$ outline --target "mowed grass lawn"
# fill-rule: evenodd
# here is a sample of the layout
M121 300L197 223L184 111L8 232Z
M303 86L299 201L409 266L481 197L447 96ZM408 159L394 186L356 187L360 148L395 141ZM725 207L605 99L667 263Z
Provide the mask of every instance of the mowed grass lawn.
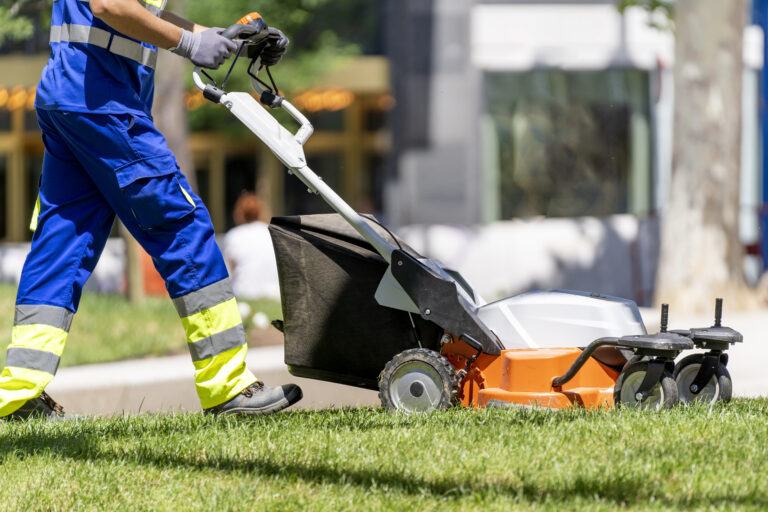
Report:
M91 293L85 292L82 298L78 312L74 318L61 366L66 366L113 361L133 358L181 353L187 351L184 332L172 303L167 297L149 297L140 303L130 303L122 296ZM0 284L0 369L5 365L5 349L10 342L11 330L13 322L16 287L8 284ZM282 318L280 305L277 300L248 301L254 312L262 311L271 319ZM247 328L249 319L245 319Z
M648 510L768 510L768 400L741 400L713 409L680 407L666 412L598 411L455 410L416 417L391 414L375 408L286 412L262 418L213 418L200 415L151 415L65 422L0 423L0 469L3 483L2 510L415 510Z

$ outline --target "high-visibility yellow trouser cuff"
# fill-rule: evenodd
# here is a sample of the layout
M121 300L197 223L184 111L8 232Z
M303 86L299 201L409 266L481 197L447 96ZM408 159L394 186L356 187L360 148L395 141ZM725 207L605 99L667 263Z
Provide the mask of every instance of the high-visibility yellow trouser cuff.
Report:
M229 278L182 297L174 299L174 303L180 316L186 335L191 356L196 369L195 380L197 391L203 408L213 407L229 400L257 379L246 367L245 358L247 352L246 337L236 300L233 295Z
M247 367L245 361L248 346L244 343L242 346L229 350L211 358L193 363L195 367L195 380L197 392L201 402L201 406L205 409L219 405L235 397L238 393L257 380Z
M14 326L12 332L12 340L7 352L6 366L0 375L0 418L16 411L26 402L40 395L53 378L57 370L67 337L67 331L61 328L43 324L23 324ZM69 323L60 326L68 329ZM19 308L17 308L17 322L19 318Z

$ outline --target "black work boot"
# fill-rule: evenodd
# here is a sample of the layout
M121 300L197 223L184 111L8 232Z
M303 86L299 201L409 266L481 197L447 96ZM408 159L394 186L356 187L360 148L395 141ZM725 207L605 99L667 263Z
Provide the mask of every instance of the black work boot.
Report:
M282 410L299 401L303 396L300 387L294 384L287 384L276 387L267 387L261 381L256 381L227 402L204 410L204 414L226 414L259 415L268 414Z
M64 415L63 407L54 401L47 393L43 392L39 397L29 400L17 410L9 415L0 419L7 420L24 420L32 418L45 418L51 420L63 419Z

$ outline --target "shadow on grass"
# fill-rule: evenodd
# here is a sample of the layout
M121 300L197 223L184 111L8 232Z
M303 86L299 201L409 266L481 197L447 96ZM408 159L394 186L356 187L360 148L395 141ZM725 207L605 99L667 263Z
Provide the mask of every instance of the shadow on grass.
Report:
M575 474L571 480L555 482L536 481L529 477L518 482L501 474L496 481L474 479L463 471L447 466L445 474L434 478L426 478L373 467L369 469L356 469L320 462L305 464L294 462L275 461L270 455L245 454L241 456L181 453L170 448L144 442L130 452L121 447L122 443L104 447L105 441L131 441L153 436L161 437L169 432L167 427L149 424L127 431L107 428L97 432L92 429L68 429L64 432L45 433L40 429L25 429L12 436L0 437L0 465L9 454L22 459L38 455L49 455L60 458L91 463L112 463L117 460L127 463L162 469L211 470L236 474L255 474L271 478L302 481L319 485L352 485L363 490L397 492L412 496L432 496L438 498L472 496L513 498L518 501L539 502L547 500L566 502L576 497L588 500L598 500L619 506L641 503L653 499L654 504L673 508L751 505L760 509L768 509L768 499L762 496L741 495L733 493L713 496L673 497L659 495L654 483L626 477L607 475L594 479ZM199 432L200 427L189 423L188 428ZM183 425L177 434L186 430Z

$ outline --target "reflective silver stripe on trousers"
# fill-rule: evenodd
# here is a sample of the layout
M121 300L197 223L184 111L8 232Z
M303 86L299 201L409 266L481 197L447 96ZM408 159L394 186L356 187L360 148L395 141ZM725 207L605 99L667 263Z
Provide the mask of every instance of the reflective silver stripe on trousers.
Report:
M180 318L184 318L209 308L233 298L234 296L231 282L229 278L225 279L173 300L174 305L176 308Z
M60 357L52 353L38 350L20 347L10 347L7 352L6 366L22 368L46 372L55 375L60 361Z
M199 361L210 358L237 347L243 346L246 342L246 336L244 328L242 324L239 325L193 343L188 344L191 356L193 361Z
M117 55L127 58L154 69L157 61L157 52L136 42L111 33L98 27L70 24L63 24L59 26L52 26L50 33L50 43L57 43L66 42L91 44L105 49Z
M42 324L52 326L68 332L70 328L74 314L70 311L64 308L46 305L33 305L23 304L15 306L15 312L14 325L31 325Z

